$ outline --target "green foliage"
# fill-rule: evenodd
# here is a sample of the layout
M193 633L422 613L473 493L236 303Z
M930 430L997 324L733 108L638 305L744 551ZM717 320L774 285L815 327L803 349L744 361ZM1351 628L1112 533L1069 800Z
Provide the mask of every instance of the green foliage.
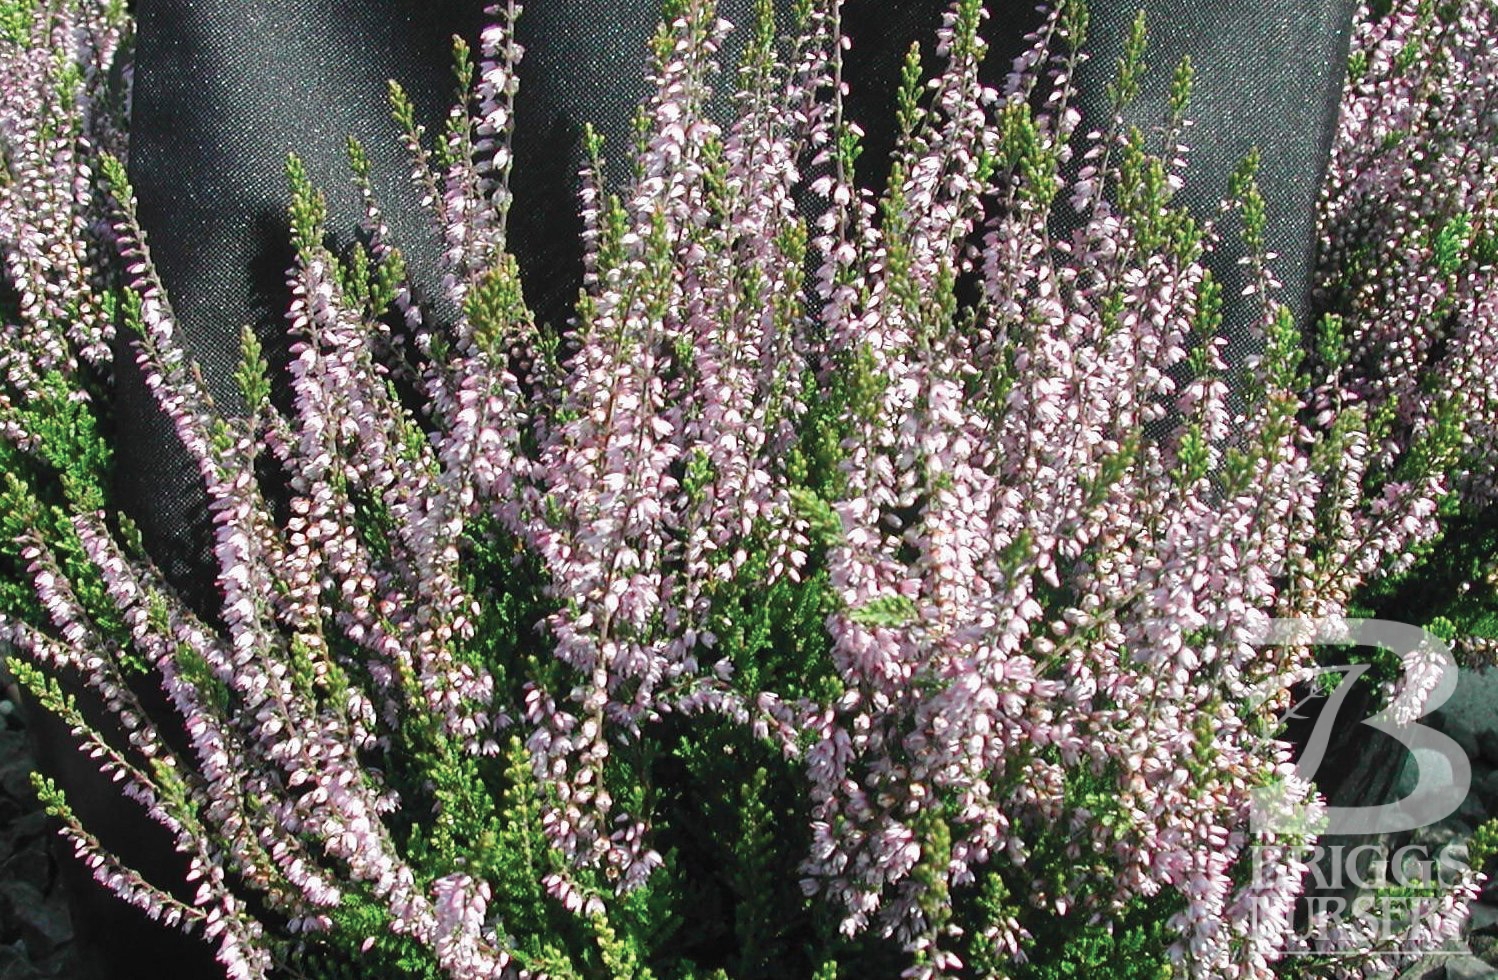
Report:
M269 403L271 388L269 377L269 366L264 358L263 349L252 328L244 327L241 336L241 362L235 373L236 384L248 410L254 416L263 411Z
M1453 473L1463 453L1467 436L1465 421L1458 392L1448 392L1433 407L1430 423L1424 430L1416 434L1397 467L1395 478L1417 484L1435 474Z
M1166 888L1153 897L1136 896L1120 908L1109 904L1117 871L1106 848L1098 848L1087 837L1098 827L1108 838L1127 840L1131 825L1126 811L1121 805L1111 769L1098 776L1084 768L1068 770L1066 777L1067 812L1086 812L1082 832L1073 833L1064 819L1034 835L1035 845L1022 868L999 859L981 874L978 886L958 895L959 918L984 924L974 935L974 953L983 970L1018 980L1057 980L1105 976L1136 980L1161 980L1172 975L1167 949L1178 936L1166 923L1186 905L1178 890ZM1004 956L978 942L982 932L1011 919L1031 935L1023 944L1029 961L1020 965L1010 964ZM1056 896L1067 896L1068 906L1063 914L1049 904ZM1111 910L1100 921L1092 922L1092 910L1107 907ZM973 918L960 914L970 904ZM1035 892L1035 884L1043 886L1043 896ZM1080 856L1070 851L1080 845Z
M577 928L556 902L546 895L541 879L562 864L560 857L551 851L542 829L542 800L535 783L530 758L518 738L511 738L505 748L504 788L498 798L499 819L487 848L492 857L486 870L494 887L494 910L520 961L560 976L575 975L575 969L554 943ZM565 964L565 972L558 971Z
M1106 91L1110 104L1118 111L1132 103L1139 97L1143 79L1148 67L1144 60L1148 42L1148 32L1146 14L1140 9L1131 25L1129 35L1125 43L1123 55L1118 62L1116 75L1108 85Z
M1062 0L1059 21L1068 48L1073 54L1082 49L1086 42L1090 16L1090 10L1087 0Z
M844 534L841 518L830 504L814 491L805 487L793 487L790 493L797 517L807 523L809 536L813 542L824 547L831 547L841 542Z
M3 0L0 4L0 40L20 46L29 46L32 27L36 18L36 0Z
M468 295L465 311L473 325L475 341L491 358L500 359L508 354L508 345L532 329L530 315L523 298L518 266L511 255L505 254L496 265L483 274Z
M1165 950L1177 937L1166 924L1178 910L1179 898L1167 889L1154 898L1133 898L1123 910L1112 914L1110 923L1092 924L1062 920L1068 928L1058 934L1037 933L1032 947L1047 951L1022 967L1012 968L1009 974L1016 980L1082 980L1104 976L1121 980L1167 980L1176 975Z
M388 98L391 108L392 117L403 132L420 140L421 128L416 122L415 105L401 83L391 79L388 83Z
M175 662L181 678L193 687L204 702L222 712L227 712L232 704L232 693L229 687L214 674L210 666L201 655L186 645L179 645Z
M1354 86L1360 83L1365 76L1368 68L1368 57L1365 51L1357 51L1350 54L1348 66L1347 78L1349 86Z
M38 668L27 662L18 660L13 665L12 672L18 684L45 710L70 723L81 719L75 697L61 688L56 679L45 674Z
M95 514L109 507L114 454L93 402L79 397L71 382L55 372L43 377L33 399L20 405L7 405L0 412L5 421L36 437L31 444L35 454L27 454L8 441L0 441L0 560L13 570L1 577L0 610L39 627L48 621L23 571L31 562L20 553L27 542L44 547L71 588L71 592L100 634L115 645L121 667L133 674L145 673L146 667L131 648L129 631L109 595L99 570L88 557L69 516L75 513Z
M1116 870L1110 857L1088 839L1097 827L1110 839L1126 839L1130 825L1108 773L1098 776L1084 770L1069 770L1065 780L1068 813L1086 811L1082 831L1073 833L1065 819L1026 836L1035 843L1022 866L1000 856L979 872L976 884L955 891L952 906L955 920L964 924L965 961L978 977L1003 977L1012 980L1086 980L1093 977L1120 977L1129 980L1159 980L1172 976L1167 949L1178 936L1166 923L1184 907L1184 897L1169 887L1152 897L1136 897L1120 907L1110 904ZM1018 937L1020 930L1030 934L1020 945L1028 961L1016 965L999 937ZM1068 896L1065 912L1058 912L1052 902L1058 896ZM1094 923L1092 911L1103 908L1110 910Z
M1171 130L1179 130L1185 123L1194 85L1195 75L1195 66L1189 57L1184 57L1178 64L1172 79L1169 95L1169 121Z
M649 770L670 887L661 897L671 911L660 919L670 925L662 942L658 939L650 966L660 978L726 976L741 980L777 980L782 977L809 976L825 962L833 936L814 929L813 903L800 890L798 868L809 842L805 787L801 777L774 748L728 722L703 720L706 724L665 721L647 734L669 749L655 757Z
M951 897L946 875L953 856L951 826L940 809L930 808L915 813L911 829L921 843L920 858L910 872L911 880L921 886L922 890L918 903L921 913L927 924L927 933L934 935L941 935L952 918ZM915 964L920 965L932 965L930 950L922 950L915 953Z
M1132 228L1135 240L1134 247L1141 256L1164 253L1184 265L1198 260L1202 253L1202 237L1196 221L1185 207L1172 206L1173 193L1167 161L1148 151L1145 133L1134 127L1120 150L1118 181L1116 191L1118 208Z
M1494 858L1498 856L1498 817L1492 817L1476 828L1467 844L1469 865L1476 871L1488 871L1491 877L1492 870L1498 870L1491 867Z
M92 513L104 508L113 451L96 416L96 406L78 396L72 383L56 371L43 377L35 398L23 407L0 409L0 419L16 425L33 436L37 463L56 480L64 502L73 512ZM7 444L0 448L0 453L11 455L17 452Z
M1253 256L1263 256L1267 221L1267 204L1258 185L1257 176L1261 161L1261 153L1256 148L1246 155L1230 179L1229 197L1238 204L1241 221L1241 232L1246 251Z
M1423 625L1442 637L1462 636L1498 640L1498 519L1486 512L1479 515L1456 514L1444 521L1442 535L1428 548L1425 559L1401 575L1386 577L1362 590L1357 603L1367 615Z
M1199 288L1196 314L1193 319L1191 335L1194 343L1188 354L1188 366L1194 377L1203 378L1214 373L1209 361L1207 343L1218 336L1222 322L1223 292L1222 287L1210 270L1205 270Z
M921 103L923 71L920 44L916 42L909 46L902 68L900 84L897 96L896 123L902 142L910 140L925 113Z
M1178 460L1177 485L1183 489L1188 488L1208 474L1212 460L1212 446L1206 438L1199 423L1189 423L1177 450Z
M442 980L443 975L431 953L407 937L395 932L383 905L359 888L344 893L340 902L329 914L334 926L326 935L317 937L302 954L302 967L307 976L330 980L351 967L357 968L362 976L387 976L413 980Z
M1052 205L1058 188L1056 177L1060 164L1058 148L1047 143L1037 127L1033 108L1024 102L1009 102L1001 111L998 128L999 140L996 163L999 169L1011 172L1020 178L1021 198L1042 213Z
M297 155L289 154L286 165L286 172L291 194L289 210L293 244L299 254L306 254L322 246L327 220L327 206L325 198L313 185L307 172L305 165Z
M837 697L842 689L830 657L830 643L824 625L836 606L824 568L808 573L800 583L781 578L766 588L763 583L769 580L768 554L756 550L733 581L713 588L713 609L709 625L717 640L717 656L734 665L733 686L750 698L767 689L786 696Z
M1271 390L1290 392L1298 391L1303 381L1300 370L1304 357L1301 332L1289 307L1277 307L1274 318L1269 325L1266 349L1263 355L1263 375Z
M767 800L769 776L765 767L758 767L747 782L741 784L738 803L739 845L736 849L737 862L730 874L730 885L739 902L735 912L735 944L738 955L734 976L762 975L773 959L776 937L771 929L777 918L771 902L783 883L777 879L779 843L776 836L777 822Z
M33 770L29 775L30 783L37 798L42 804L47 815L64 822L70 822L74 819L65 795L52 778Z
M916 620L918 613L917 605L908 597L895 595L878 597L849 612L849 619L864 626L893 628L908 625Z
M1472 218L1469 214L1462 214L1443 225L1435 234L1432 246L1434 261L1437 269L1446 276L1454 276L1461 270L1472 247L1474 230Z
M1322 317L1316 337L1317 341L1316 352L1323 364L1332 371L1337 371L1346 364L1349 356L1344 320L1340 315L1329 313Z

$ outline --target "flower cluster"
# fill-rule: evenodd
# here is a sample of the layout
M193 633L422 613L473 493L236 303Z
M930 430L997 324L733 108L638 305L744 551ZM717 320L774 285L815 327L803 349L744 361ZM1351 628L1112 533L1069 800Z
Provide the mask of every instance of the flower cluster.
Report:
M1312 400L1320 423L1347 443L1337 481L1365 497L1363 512L1340 531L1327 557L1354 580L1409 559L1412 544L1434 536L1436 505L1448 489L1460 488L1473 507L1489 503L1492 493L1491 433L1486 427L1495 399L1492 239L1486 225L1495 194L1494 128L1498 121L1489 103L1498 69L1488 43L1495 12L1481 4L1465 4L1455 13L1424 5L1401 5L1386 17L1361 22L1351 69L1351 92L1335 147L1322 220L1322 323L1316 348L1319 383Z
M245 332L235 411L214 404L185 347L119 159L130 24L117 2L0 0L1 247L13 296L0 322L1 636L28 690L171 836L197 886L191 902L123 867L44 779L39 790L99 882L156 918L203 932L230 977L338 976L345 966L421 977L1025 976L1026 964L1125 942L1153 967L1201 977L1267 977L1287 947L1312 834L1251 832L1265 793L1315 809L1271 714L1314 660L1308 647L1259 645L1269 617L1346 615L1369 587L1425 567L1452 519L1476 519L1494 504L1492 435L1498 428L1493 109L1498 90L1488 3L1399 2L1382 18L1364 9L1324 210L1317 323L1300 325L1278 298L1252 158L1212 221L1185 208L1193 66L1177 65L1155 129L1125 125L1145 77L1146 24L1133 25L1103 119L1083 119L1074 77L1088 56L1086 3L1058 0L1000 85L987 84L981 0L953 0L936 38L934 72L912 50L897 103L899 137L886 187L859 181L860 129L845 117L841 0L801 0L789 26L763 1L755 25L728 25L708 0L671 0L653 45L631 180L611 188L593 134L580 184L585 286L570 324L536 323L507 243L520 6L496 3L476 53L456 45L463 92L433 150L399 86L391 99L444 260L437 296L412 283L356 141L349 161L364 204L362 241L335 253L323 198L290 160L289 362L272 369L253 330ZM219 605L209 617L182 601L111 501L110 342L117 324L200 476L213 521ZM1244 237L1258 355L1229 364L1215 263L1225 235ZM730 121L711 108L725 38L747 30ZM1405 940L1438 943L1474 892L1469 879ZM117 722L108 736L87 722L78 696L99 700ZM153 718L141 693L155 686L176 718ZM1429 670L1397 701L1418 715Z

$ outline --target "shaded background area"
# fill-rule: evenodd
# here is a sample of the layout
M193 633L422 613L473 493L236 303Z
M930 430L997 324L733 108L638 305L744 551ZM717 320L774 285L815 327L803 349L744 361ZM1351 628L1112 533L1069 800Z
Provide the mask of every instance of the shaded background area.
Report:
M330 229L339 243L353 241L361 211L345 163L345 139L355 133L371 150L374 185L418 282L428 296L437 293L439 244L418 204L385 97L386 78L405 84L428 131L437 131L452 97L450 37L458 33L476 44L484 0L138 0L139 31L130 168L155 260L190 348L219 399L232 406L240 328L252 323L274 351L286 334L288 243L284 159L295 150L330 202ZM1163 120L1171 71L1187 55L1197 66L1190 175L1181 199L1203 220L1213 215L1237 163L1257 146L1270 218L1268 241L1289 303L1304 312L1313 243L1314 206L1333 135L1354 0L1148 0L1151 70L1128 121L1147 129ZM591 121L605 136L612 180L624 180L633 111L646 90L643 61L659 9L655 0L573 0L530 5L520 19L521 64L510 241L520 265L528 300L544 324L566 321L582 274L576 195L582 125ZM199 480L130 365L122 373L121 443L135 449L122 459L121 503L141 522L156 560L185 588L212 581ZM948 0L848 0L843 19L854 46L847 56L848 114L868 132L860 177L865 184L882 186L895 137L892 106L905 51L918 40L933 65L933 39ZM1095 0L1089 37L1090 60L1077 79L1087 120L1105 119L1107 87L1140 1ZM1040 17L1018 4L990 4L988 81L998 85ZM1226 317L1238 356L1254 346L1245 331L1256 304L1238 298L1240 249L1231 231L1212 263L1230 298ZM736 24L752 23L752 0L722 0L720 12ZM722 108L733 76L724 75L718 85ZM790 18L790 0L775 0L783 22ZM730 41L723 62L732 64L739 46Z
M71 858L51 853L56 830L32 794L29 779L31 760L26 729L13 685L0 665L0 980L73 980L84 975L79 944L75 943L67 892L62 881L62 863Z

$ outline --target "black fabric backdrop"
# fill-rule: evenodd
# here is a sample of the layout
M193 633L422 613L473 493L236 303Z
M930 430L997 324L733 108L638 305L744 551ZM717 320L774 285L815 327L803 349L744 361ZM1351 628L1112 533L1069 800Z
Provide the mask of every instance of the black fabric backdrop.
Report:
M450 36L457 32L477 44L483 0L136 0L139 28L129 166L154 255L190 348L212 387L228 398L242 324L253 324L274 350L285 331L287 245L284 159L294 149L331 200L333 233L351 240L359 217L344 161L345 137L357 134L373 152L375 185L421 282L435 282L437 244L417 209L384 95L387 78L402 80L433 132L451 101ZM1188 53L1198 67L1188 202L1205 216L1214 209L1233 167L1252 146L1261 149L1272 248L1290 301L1303 310L1311 251L1314 203L1335 121L1353 0L1094 0L1090 40L1094 60L1080 77L1084 108L1096 111L1137 7L1150 13L1152 72L1133 114L1143 126L1161 118L1170 70ZM590 120L604 132L617 164L635 104L644 91L644 53L659 10L654 0L532 0L521 19L522 62L511 241L521 265L528 297L543 317L557 322L575 296L581 271L575 198L581 124ZM196 601L212 601L208 524L198 478L143 386L128 351L121 347L120 497L170 577ZM869 133L865 176L875 181L893 139L890 110L903 53L914 38L930 49L946 0L849 0L843 16L854 45L849 55L850 113ZM108 954L102 977L160 976L167 956L172 976L212 975L209 960L162 936L135 912L86 890L79 924L85 939ZM63 773L84 816L110 826L127 855L151 865L166 860L159 833L134 821L112 792L62 750L53 734L46 765ZM990 76L998 82L1038 16L1024 3L992 3ZM721 13L735 23L748 23L751 0L723 0ZM1235 282L1237 253L1230 245L1214 260L1220 276ZM1248 306L1228 311L1240 334Z

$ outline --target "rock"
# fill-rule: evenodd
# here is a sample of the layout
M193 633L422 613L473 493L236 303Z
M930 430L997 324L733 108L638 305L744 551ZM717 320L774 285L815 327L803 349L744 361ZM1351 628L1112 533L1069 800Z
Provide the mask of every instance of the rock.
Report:
M1410 839L1411 843L1424 847L1429 854L1437 854L1453 843L1463 843L1469 841L1473 832L1473 827L1458 816L1453 816L1439 822L1422 826L1413 832Z
M1498 769L1474 771L1473 788L1473 794L1482 802L1488 813L1498 815Z
M12 880L0 881L0 924L25 941L27 950L37 957L45 957L73 938L73 929L65 904L58 902L49 902L38 889L24 882Z
M32 802L34 798L30 782L31 760L26 733L18 731L0 730L0 793L14 801L24 805Z
M53 873L52 861L45 848L41 846L34 845L19 850L0 866L0 878L19 881L30 885L43 894L49 893L52 885Z
M1458 811L1458 815L1465 821L1475 826L1484 823L1493 811L1491 807L1481 799L1475 787L1463 801Z
M1396 784L1395 799L1402 799L1410 795L1416 787L1418 778L1426 769L1430 769L1430 775L1426 777L1433 785L1446 786L1453 781L1453 773L1450 762L1443 753L1428 748L1416 748L1406 754L1405 761Z
M1394 964L1396 973L1396 980L1445 980L1447 965L1457 959L1472 958L1472 949L1461 937L1452 937L1438 945L1418 953L1395 954Z
M1445 960L1449 957L1436 955L1422 958L1402 970L1397 976L1397 980L1445 980Z
M50 840L53 835L49 833L48 820L47 814L42 809L33 809L19 817L9 825L10 833L18 845L23 845L31 841L42 839Z
M16 840L14 826L24 817L24 810L19 802L0 796L0 829L0 853L0 857L12 850Z
M1449 957L1445 966L1445 980L1491 980L1498 977L1498 970L1484 962L1474 955Z
M1468 929L1471 934L1482 935L1487 934L1498 935L1498 907L1482 902L1472 903Z
M1443 713L1439 726L1441 730L1460 745L1470 761L1476 763L1482 754L1480 732L1473 724L1470 711Z
M24 944L19 942L6 946L0 946L0 980L43 980L45 975L37 970L30 960Z
M1478 742L1482 761L1486 766L1498 767L1498 727L1493 728L1486 728L1478 733Z
M1402 810L1415 816L1420 826L1426 826L1446 819L1459 812L1466 795L1457 795L1451 762L1444 753L1433 749L1417 748L1407 754L1402 768L1399 773L1391 799L1400 801ZM1412 795L1423 782L1422 793L1417 797Z
M33 798L30 777L32 769L30 760L26 758L15 758L0 765L0 791L14 801L28 801Z

